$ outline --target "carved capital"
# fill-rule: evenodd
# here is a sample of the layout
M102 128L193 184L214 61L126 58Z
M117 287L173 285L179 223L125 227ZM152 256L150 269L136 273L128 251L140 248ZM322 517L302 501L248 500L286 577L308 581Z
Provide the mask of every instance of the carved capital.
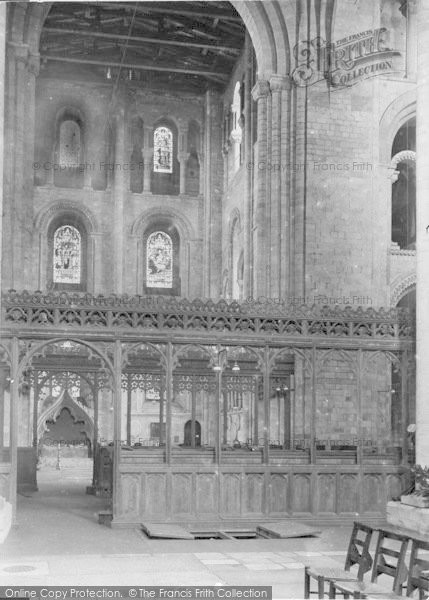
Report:
M254 100L257 101L261 98L263 98L269 96L270 92L270 85L268 81L264 80L258 80L253 88L251 92Z
M269 82L271 92L280 92L283 90L287 90L291 88L290 78L286 76L278 75L271 75Z
M388 178L391 182L392 184L396 182L398 179L400 172L393 167L389 167L388 170Z

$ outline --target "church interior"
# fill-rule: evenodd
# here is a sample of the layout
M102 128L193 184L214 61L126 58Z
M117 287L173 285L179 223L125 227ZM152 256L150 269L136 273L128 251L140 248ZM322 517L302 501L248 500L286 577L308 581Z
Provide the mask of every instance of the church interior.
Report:
M61 469L67 461L85 459L90 466L82 495L104 497L112 528L131 528L143 522L200 523L221 521L233 524L291 519L324 523L349 523L357 513L370 521L385 518L387 501L399 496L410 480L410 465L429 463L429 416L425 397L429 376L416 358L416 309L418 358L429 343L425 232L429 217L424 203L429 180L417 157L429 141L418 133L425 128L429 55L417 60L417 34L429 40L429 10L414 0L262 0L147 2L10 2L2 7L0 27L4 52L0 66L3 145L2 163L0 401L0 495L10 504L14 521L20 524L19 492L37 492L43 468Z

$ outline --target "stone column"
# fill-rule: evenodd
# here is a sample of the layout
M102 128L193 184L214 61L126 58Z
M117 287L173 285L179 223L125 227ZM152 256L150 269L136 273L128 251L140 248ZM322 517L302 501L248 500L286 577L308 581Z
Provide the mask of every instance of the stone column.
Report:
M186 167L187 161L189 157L189 154L184 152L180 152L179 154L178 152L178 160L180 164L180 192L179 190L180 195L184 195L186 192Z
M418 9L418 45L419 49L418 58L417 85L417 133L416 156L417 208L417 279L416 302L417 325L416 356L417 360L416 371L416 463L429 466L429 201L429 171L427 164L429 152L429 2L425 0L419 0Z
M268 100L270 93L269 83L264 80L258 80L252 91L253 98L257 103L257 154L254 167L256 170L255 211L253 218L255 232L254 255L254 291L255 297L262 296L267 293L267 267L268 267L266 242L267 240L267 221L266 217L267 201L267 164L269 160L267 153L267 137L269 128L267 120L268 104Z
M282 294L282 278L284 271L282 263L288 259L287 253L281 253L285 246L286 217L287 195L282 187L282 175L286 167L283 163L285 157L282 151L282 127L283 123L282 112L284 108L282 100L283 90L287 91L290 86L288 77L273 75L270 79L270 86L272 97L271 126L271 150L269 162L271 167L268 171L271 178L271 209L269 214L270 218L268 224L271 243L270 264L270 279L267 292L270 297L280 298Z
M127 174L124 170L124 165L127 161L125 154L125 111L123 106L119 106L116 111L115 161L113 194L114 206L114 220L113 224L114 238L114 255L112 259L114 263L114 280L112 283L114 287L114 291L119 294L123 293L123 273L124 251L124 205L127 195L127 183L126 178Z
M143 193L151 193L151 179L152 167L153 153L152 144L153 126L144 126L144 147L142 150L144 165L143 190Z
M245 48L245 52L246 68L245 72L244 123L244 159L246 178L246 185L244 209L243 230L243 262L244 266L243 273L243 297L247 298L253 295L253 287L252 240L252 179L253 175L252 162L252 134L251 123L252 101L251 89L250 89L252 77L252 47L249 35L246 31Z
M6 6L3 2L0 6L0 139L2 140L2 144L0 144L0 287L1 289L2 277L2 249L3 207L3 179L4 157L4 104L5 96L4 92L5 82L6 37ZM3 392L1 392L1 403L0 410L3 411ZM3 440L3 428L2 426L1 436L1 440ZM1 294L0 296L0 315L1 313Z
M152 166L153 152L151 148L145 148L143 151L144 173L143 176L143 193L151 193L151 176Z
M418 21L417 8L418 0L407 0L400 8L407 20L406 39L406 75L408 79L415 80L417 71L417 62L418 50L417 44L418 32Z

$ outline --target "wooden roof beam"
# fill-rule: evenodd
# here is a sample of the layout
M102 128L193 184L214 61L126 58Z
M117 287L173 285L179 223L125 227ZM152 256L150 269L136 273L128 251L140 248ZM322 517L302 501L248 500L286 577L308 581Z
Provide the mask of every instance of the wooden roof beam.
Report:
M145 8L139 3L137 3L136 12L148 14L153 13L185 15L189 15L194 18L197 17L201 17L205 19L216 18L223 20L238 22L242 21L240 16L221 11L215 11L212 9L202 11L180 8L173 8L169 2L167 7L157 6L151 6L156 3L149 2ZM135 5L121 2L118 6L121 8L130 8L134 11ZM98 6L106 7L106 2L99 2Z
M218 51L222 51L238 53L241 51L241 47L235 46L228 46L195 42L179 41L140 36L131 36L111 33L97 32L89 30L71 29L51 27L48 26L43 28L42 35L44 32L55 33L62 35L79 35L97 38L113 39L117 40L134 41L144 43L148 43L160 45L167 45L189 47Z
M145 71L152 71L178 73L196 75L204 77L213 77L224 82L228 79L228 75L214 71L168 67L164 67L156 65L145 65L137 63L124 63L113 61L105 61L90 59L80 59L47 54L41 54L41 59L46 60L60 62L91 65L107 67L119 67L128 68Z

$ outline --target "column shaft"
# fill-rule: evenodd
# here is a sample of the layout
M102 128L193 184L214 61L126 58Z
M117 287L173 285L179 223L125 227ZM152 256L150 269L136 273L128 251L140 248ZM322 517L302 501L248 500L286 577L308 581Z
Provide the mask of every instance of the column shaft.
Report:
M114 262L114 270L115 276L113 284L116 293L123 294L123 272L124 250L124 205L127 194L127 187L124 169L124 165L127 161L125 155L125 117L124 110L121 106L117 111L116 124L115 157L114 186L113 185L114 197L114 242L115 254L113 258Z
M416 180L417 186L417 278L416 301L417 326L416 355L417 359L416 374L416 464L429 465L429 404L427 398L429 386L429 233L428 227L429 223L429 170L426 165L429 154L429 4L426 0L420 0L418 7L418 43L417 106Z
M255 161L256 177L257 177L256 190L254 223L256 236L254 247L254 283L255 297L265 295L267 290L267 270L266 247L267 225L266 220L267 200L266 196L267 190L267 134L268 130L267 115L269 88L268 82L260 79L256 84L252 91L253 98L257 103L257 157Z

